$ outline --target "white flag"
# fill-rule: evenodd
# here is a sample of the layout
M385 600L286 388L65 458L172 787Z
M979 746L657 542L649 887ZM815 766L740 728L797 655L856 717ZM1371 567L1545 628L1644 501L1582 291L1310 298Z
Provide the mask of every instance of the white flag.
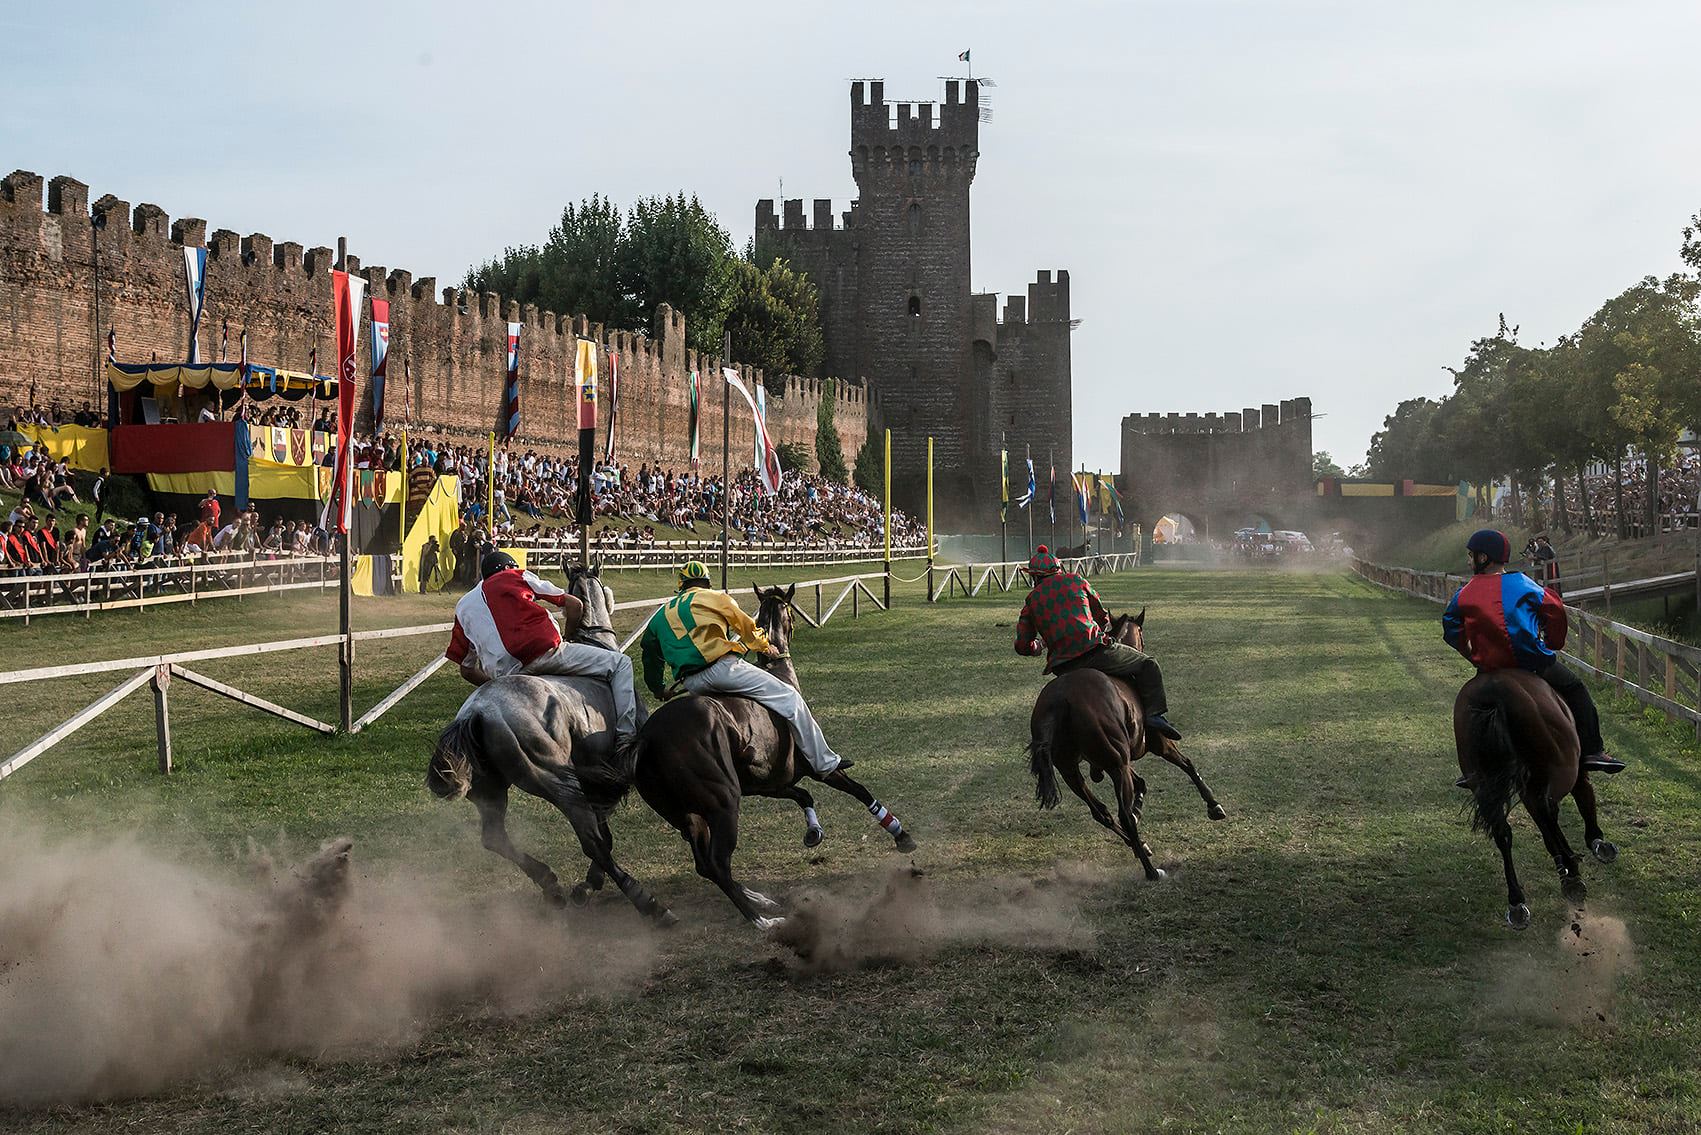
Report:
M754 398L734 368L723 368L723 374L729 385L739 393L750 407L756 432L756 436L762 459L759 469L761 484L768 493L777 493L780 487L781 469L776 450L772 444Z

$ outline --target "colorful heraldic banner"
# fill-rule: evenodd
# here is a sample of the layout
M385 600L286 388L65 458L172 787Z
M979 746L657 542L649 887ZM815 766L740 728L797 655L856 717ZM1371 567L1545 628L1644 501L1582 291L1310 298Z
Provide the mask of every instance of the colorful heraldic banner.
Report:
M615 457L616 437L619 419L619 374L618 355L611 351L609 361L610 368L609 385L609 419L606 433L604 457L605 462L612 463Z
M185 246L183 250L185 266L185 276L189 324L189 340L186 364L193 366L200 364L198 341L198 331L204 308L205 292L205 273L208 249Z
M1007 515L1010 502L1008 475L1008 456L1007 449L1001 448L1000 453L1000 517L1001 523L1007 521Z
M578 390L578 429L595 429L597 417L597 369L596 346L592 341L582 339L577 341L575 373Z
M700 381L698 371L692 370L689 375L689 460L694 471L698 468L700 461Z
M460 500L460 482L458 477L446 476L437 478L425 500L417 509L410 502L408 530L402 542L402 589L407 593L434 592L441 590L452 578L456 564L449 540L459 526Z
M1078 516L1082 525L1087 525L1089 521L1089 503L1084 474L1079 475L1071 474L1074 487Z
M507 327L506 380L505 387L505 439L510 441L518 435L520 427L520 398L518 382L519 360L519 346L522 324L518 322L508 322Z
M333 496L337 532L348 533L352 519L353 501L349 486L353 466L349 443L353 425L357 358L358 318L364 293L365 281L342 271L333 271L334 325L338 381L337 446Z
M381 434L383 426L385 390L390 327L388 301L372 298L371 303L371 335L373 430L375 435Z
M723 374L728 384L737 391L750 407L757 436L757 451L760 457L757 467L760 474L760 484L767 493L776 494L779 490L782 471L776 451L772 443L754 397L734 368L723 368Z

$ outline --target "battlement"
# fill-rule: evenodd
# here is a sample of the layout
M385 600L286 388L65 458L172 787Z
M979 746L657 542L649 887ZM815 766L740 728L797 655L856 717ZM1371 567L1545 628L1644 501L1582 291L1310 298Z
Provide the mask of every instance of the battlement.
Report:
M1246 408L1238 412L1198 414L1161 413L1131 414L1124 417L1122 423L1124 433L1147 435L1235 434L1263 430L1273 430L1305 424L1308 430L1312 415L1311 400L1306 396L1273 404L1265 404L1260 408Z
M944 102L886 102L883 80L857 81L851 85L851 147L853 170L860 183L865 176L884 171L909 175L966 174L972 178L978 151L979 102L978 84L972 80L947 80Z
M783 223L780 215L776 213L774 199L762 199L757 203L755 226L757 232L783 233L789 238L805 238L811 234L827 234L845 231L853 226L854 206L835 217L832 199L813 199L811 214L806 218L803 199L786 199L783 203Z

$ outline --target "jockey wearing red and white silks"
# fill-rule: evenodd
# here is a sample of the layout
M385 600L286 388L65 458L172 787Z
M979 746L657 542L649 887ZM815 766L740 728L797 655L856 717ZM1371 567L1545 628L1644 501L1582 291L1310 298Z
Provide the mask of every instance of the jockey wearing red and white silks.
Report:
M466 669L471 665L493 678L516 673L531 675L575 675L595 678L609 683L616 709L614 729L619 747L628 744L636 730L636 706L632 661L623 653L591 645L564 641L555 621L540 603L549 603L566 610L575 626L583 617L582 603L559 587L521 569L506 553L490 552L480 565L484 579L458 602L446 657Z

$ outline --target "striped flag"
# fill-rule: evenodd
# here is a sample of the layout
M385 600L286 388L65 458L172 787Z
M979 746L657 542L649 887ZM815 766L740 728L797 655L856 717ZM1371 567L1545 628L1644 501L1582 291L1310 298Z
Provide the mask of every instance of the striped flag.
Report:
M1084 473L1078 476L1072 474L1072 481L1076 498L1077 510L1080 522L1084 525L1089 524L1089 500Z
M381 433L383 425L389 337L389 301L372 298L371 303L371 334L373 430L375 435Z
M505 440L511 441L517 436L520 426L520 399L518 383L519 357L519 346L522 323L510 321L507 325L507 344L505 400Z
M1010 503L1008 476L1008 458L1007 449L1001 447L1000 454L1000 519L1003 524L1006 520Z
M337 503L335 518L337 531L347 533L351 527L353 506L352 479L353 462L350 447L355 405L358 329L358 321L366 281L342 271L333 271L334 328L337 355L338 409L336 423L337 443L333 498Z
M619 378L618 355L610 351L609 360L610 371L609 392L609 421L606 433L604 460L610 463L614 461L619 408Z
M689 376L689 459L693 470L697 469L700 463L700 382L698 372L692 369Z
M205 270L208 253L207 249L187 246L183 248L188 309L190 322L188 355L187 362L190 366L200 364L198 342L198 330L204 307L205 293Z
M760 428L754 433L752 466L760 469L763 459L763 435L765 431L766 419L766 404L765 385L759 382L755 387L755 412Z
M1056 520L1055 502L1056 492L1056 484L1055 465L1054 460L1049 467L1048 510L1049 522L1055 526Z
M1037 488L1035 472L1032 458L1026 459L1027 481L1025 492L1015 502L1018 508L1025 509L1034 501Z
M781 469L777 453L768 435L764 422L757 409L756 401L734 368L724 367L723 375L728 384L741 395L750 407L760 449L760 459L757 466L760 476L760 483L768 493L777 493L780 487Z
M228 320L227 318L222 321L221 336L218 361L223 364L227 353L228 341Z

